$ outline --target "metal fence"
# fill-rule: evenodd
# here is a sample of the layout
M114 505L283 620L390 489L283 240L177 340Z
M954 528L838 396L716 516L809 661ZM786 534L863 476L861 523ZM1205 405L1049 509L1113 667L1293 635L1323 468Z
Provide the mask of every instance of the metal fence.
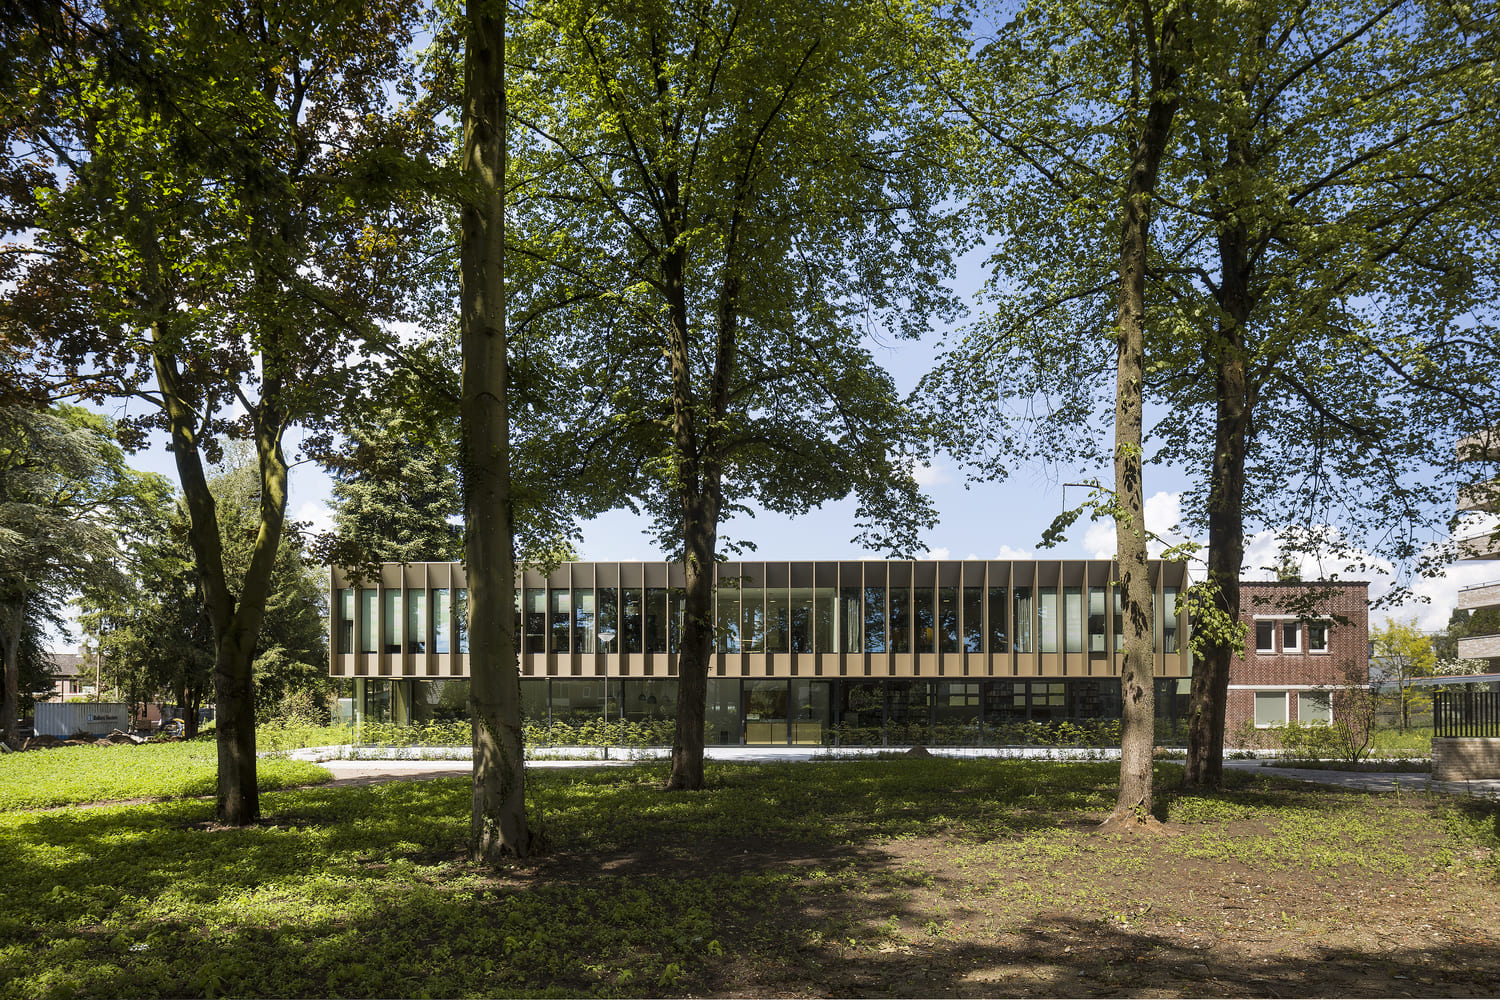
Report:
M1500 737L1500 693L1492 691L1448 691L1434 692L1433 709L1433 725L1434 737Z

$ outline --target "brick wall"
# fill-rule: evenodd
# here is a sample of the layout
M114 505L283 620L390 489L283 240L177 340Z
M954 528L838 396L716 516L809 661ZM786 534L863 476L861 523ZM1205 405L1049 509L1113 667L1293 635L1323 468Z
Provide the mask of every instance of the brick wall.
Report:
M1315 581L1304 583L1241 582L1241 620L1249 627L1246 654L1231 663L1225 734L1230 739L1255 717L1256 691L1287 691L1285 713L1289 722L1298 720L1298 691L1340 685L1344 680L1344 664L1353 664L1362 683L1368 683L1368 612L1366 583L1331 583ZM1297 605L1297 598L1315 590L1332 590L1312 604L1311 617L1328 618L1326 651L1313 651L1313 633L1308 622L1294 617L1307 611ZM1257 622L1271 624L1271 650L1258 650ZM1287 628L1294 631L1295 649L1288 642ZM1347 625L1334 620L1339 616L1347 620Z
M1454 781L1488 779L1500 779L1500 738L1486 737L1462 737L1458 738L1434 738L1432 742L1433 779L1439 781Z

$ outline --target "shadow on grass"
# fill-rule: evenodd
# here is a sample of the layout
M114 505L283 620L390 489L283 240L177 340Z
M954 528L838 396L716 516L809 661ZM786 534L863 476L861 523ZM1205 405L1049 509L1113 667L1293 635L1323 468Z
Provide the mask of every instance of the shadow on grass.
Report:
M668 995L684 993L870 995L1080 995L1147 992L1276 994L1401 993L1408 984L1494 982L1496 942L1487 936L1460 962L1448 954L1453 944L1406 941L1282 954L1245 950L1246 928L1226 931L1218 910L1187 932L1138 925L1117 891L1078 895L1102 857L1126 857L1127 895L1148 898L1166 857L1154 846L1083 837L1112 801L1115 765L881 761L714 767L705 793L663 795L651 770L534 772L531 788L556 850L530 866L494 873L463 864L470 786L463 778L266 794L266 823L247 830L208 829L213 803L188 802L5 818L0 845L0 993L5 996L148 995ZM1263 809L1317 806L1316 792L1277 783L1224 794ZM1462 822L1494 832L1495 813L1477 805Z

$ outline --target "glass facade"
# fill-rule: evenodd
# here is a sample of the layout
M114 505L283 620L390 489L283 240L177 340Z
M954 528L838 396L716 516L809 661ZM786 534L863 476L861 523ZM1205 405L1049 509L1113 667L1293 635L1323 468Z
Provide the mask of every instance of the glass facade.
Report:
M643 646L642 624L643 620L643 597L641 588L621 588L621 610L620 625L622 650L627 653L641 653Z
M1178 619L1176 613L1176 606L1179 588L1167 587L1163 589L1162 609L1157 616L1158 622L1164 622L1161 632L1158 648L1161 652L1171 654L1179 651L1178 638Z
M1090 587L1088 593L1088 649L1090 653L1105 653L1106 624L1105 605L1105 589L1101 587Z
M1065 651L1069 653L1078 653L1083 651L1083 618L1082 589L1078 587L1064 587L1063 592L1063 612L1065 643Z
M1040 591L1039 613L1040 653L1057 653L1059 648L1058 643L1058 593L1050 588L1045 588Z
M545 598L545 590L541 588L523 588L523 651L530 653L541 653L545 651L547 620Z
M1047 742L1052 726L1065 722L1078 726L1119 720L1121 686L1117 678L921 680L709 678L705 738L710 745L825 746L1002 746ZM581 727L594 727L603 720L654 724L657 735L669 732L677 711L676 678L525 678L520 682L523 720L544 728L559 725L563 740L576 739ZM446 679L361 679L364 719L383 722L464 722L468 717L468 680ZM1185 737L1186 679L1157 679L1158 743L1180 743ZM1298 700L1301 719L1327 720L1326 696L1310 693ZM1117 732L1106 725L1095 729L1093 745L1108 745ZM1278 692L1257 705L1280 710L1284 722L1285 694Z
M910 653L912 648L912 616L911 611L912 591L905 587L891 588L890 597L890 629L891 653Z
M938 647L940 652L950 653L959 651L959 619L958 588L953 586L938 588Z
M1008 651L1007 638L1007 625L1008 617L1007 592L1005 587L989 587L989 648L991 652L1003 653Z
M938 569L870 562L745 566L725 571L713 593L708 622L719 657L711 667L706 737L711 743L784 745L990 745L1029 740L1052 724L1119 717L1118 660L1102 659L1120 640L1120 596L1112 586L1088 586L1108 579L1106 561L1038 568L1023 564L967 562ZM527 719L547 727L589 723L641 723L657 739L676 719L676 655L684 642L685 593L667 585L673 570L625 568L596 571L576 563L559 585L529 571L517 589L514 611ZM330 591L331 673L369 684L369 716L409 721L458 719L466 709L466 663L450 654L468 654L467 592L458 566L427 571L427 586L347 586L335 570ZM1156 569L1153 616L1156 650L1168 659L1158 682L1158 708L1168 733L1185 712L1185 622L1174 615L1180 581ZM1266 627L1274 643L1326 650L1327 626L1315 625L1284 639L1282 617ZM1288 704L1288 717L1320 718L1318 703ZM384 655L420 658L391 663ZM1268 698L1262 714L1276 714ZM399 577L414 580L410 566Z
M595 616L594 593L592 589L584 588L572 590L573 628L573 640L576 651L582 653L595 653Z
M1033 652L1032 637L1034 625L1033 613L1032 587L1015 587L1014 640L1014 648L1016 652Z
M717 594L718 620L717 626L718 644L718 651L732 653L740 652L740 609L739 588L735 586L718 588Z
M432 615L433 651L438 654L450 654L450 618L451 610L448 588L437 588L432 591L433 603Z
M851 653L863 652L862 624L863 620L861 592L858 587L843 587L840 592L838 616L840 641L836 651Z
M864 589L864 651L871 653L884 653L886 648L885 588L872 586Z
M1123 649L1121 593L1104 587L962 586L776 587L744 586L737 581L715 590L716 649L725 653L1102 653L1112 633L1116 653ZM679 651L684 635L685 595L681 588L610 588L518 587L516 628L524 653L666 653ZM340 588L334 598L337 652L436 653L467 652L466 590L393 589ZM1180 588L1166 587L1153 601L1155 649L1167 655L1180 652L1179 619L1173 614ZM1309 626L1310 648L1327 649L1327 624ZM1287 626L1285 644L1294 647L1297 626ZM1257 637L1272 633L1272 623L1260 622ZM1105 615L1112 594L1114 615Z
M364 589L359 592L360 620L360 652L365 653L376 653L379 648L379 634L377 626L377 591L370 589Z
M965 586L963 592L963 619L964 651L972 653L983 652L983 620L982 616L983 588L976 586Z
M573 621L572 594L569 590L555 589L550 592L551 604L548 622L551 635L551 650L558 652L568 652L572 650L571 635Z
M344 588L340 592L338 605L339 609L338 638L338 653L345 654L354 652L355 592L353 588Z
M427 609L426 592L422 590L407 590L406 594L407 612L407 653L425 653L427 649L426 641L427 629L426 613Z
M396 589L387 589L383 591L384 597L384 612L383 621L384 637L383 652L388 654L402 652L402 620L401 609L403 591Z
M617 589L613 588L602 588L597 591L598 608L597 641L598 651L602 653L619 653Z
M645 651L649 653L665 653L668 649L668 596L665 588L648 588L646 592L645 631Z
M467 594L466 588L460 588L455 591L454 617L457 640L457 651L461 654L467 654L469 650L468 645L468 617Z

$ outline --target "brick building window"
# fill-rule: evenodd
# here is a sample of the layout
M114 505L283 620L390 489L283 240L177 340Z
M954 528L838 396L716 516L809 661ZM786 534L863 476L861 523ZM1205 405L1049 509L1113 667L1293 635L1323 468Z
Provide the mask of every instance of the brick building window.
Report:
M1259 728L1285 725L1287 721L1287 693L1283 691L1256 691L1255 696L1255 725Z
M1300 648L1300 641L1301 627L1299 622L1282 622L1282 652L1298 652Z
M1325 653L1329 651L1328 643L1329 625L1325 622L1313 622L1308 625L1308 648L1311 653Z
M1262 653L1275 653L1275 636L1276 626L1274 621L1258 621L1255 623L1256 629L1256 651Z
M1327 692L1313 691L1305 691L1298 694L1298 722L1303 725L1316 724L1322 724L1326 725L1331 723L1331 701L1330 696Z

